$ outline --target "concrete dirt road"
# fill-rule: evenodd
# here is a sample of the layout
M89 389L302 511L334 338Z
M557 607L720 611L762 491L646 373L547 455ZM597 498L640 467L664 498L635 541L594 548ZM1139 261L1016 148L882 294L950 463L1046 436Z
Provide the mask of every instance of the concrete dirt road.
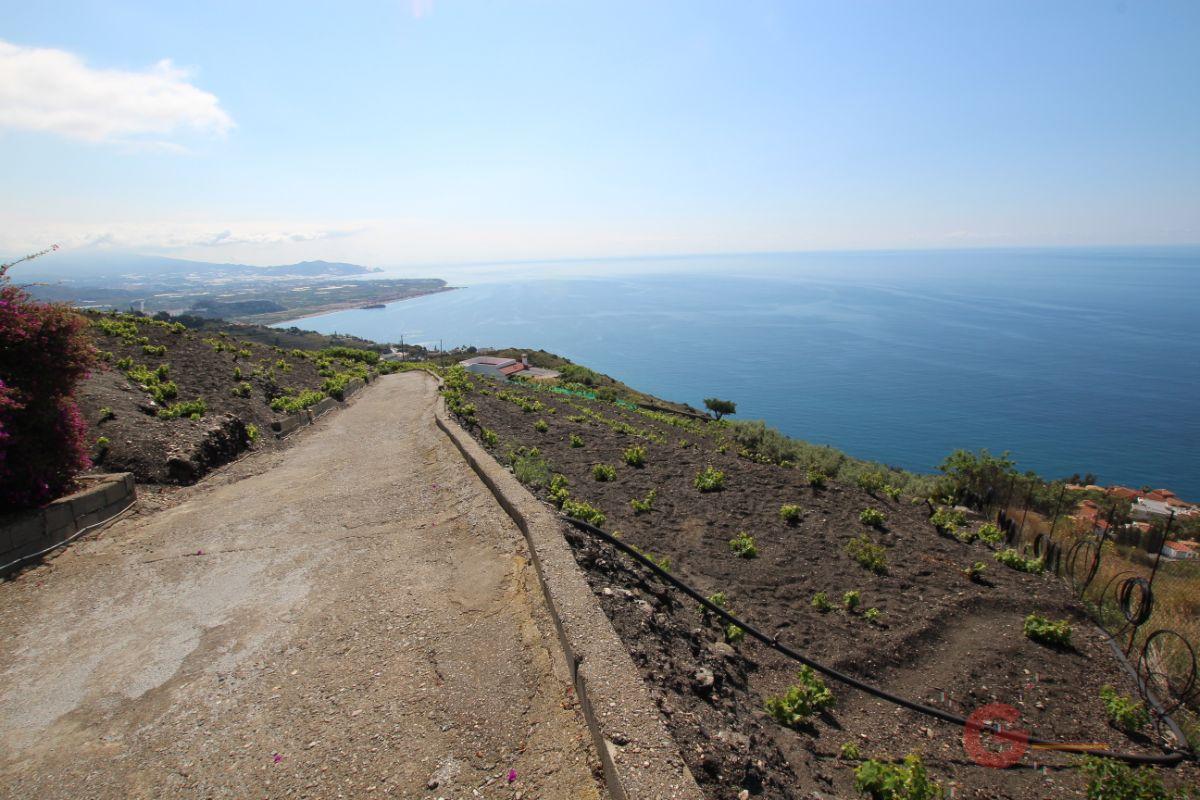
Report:
M170 508L126 519L0 588L0 798L510 797L597 798L596 761L522 537L434 423L435 386L421 373L384 377L346 408L321 420L283 451L255 455L188 491Z

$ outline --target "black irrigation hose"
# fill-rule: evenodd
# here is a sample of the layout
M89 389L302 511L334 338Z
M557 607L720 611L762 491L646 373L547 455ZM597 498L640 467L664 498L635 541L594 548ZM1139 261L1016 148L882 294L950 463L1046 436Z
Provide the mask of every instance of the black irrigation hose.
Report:
M837 681L894 704L957 726L965 727L969 723L965 717L904 698L813 660L766 634L713 603L696 590L683 582L625 543L590 523L568 516L566 520L576 527L606 542L632 558L727 622L739 627L747 634L780 653ZM1017 732L1004 730L996 726L984 726L996 737L1015 742L1025 742L1043 749L1065 752L1086 752L1134 764L1173 766L1196 756L1190 752L1175 750L1163 755L1148 755L1092 750L1076 745L1053 742Z

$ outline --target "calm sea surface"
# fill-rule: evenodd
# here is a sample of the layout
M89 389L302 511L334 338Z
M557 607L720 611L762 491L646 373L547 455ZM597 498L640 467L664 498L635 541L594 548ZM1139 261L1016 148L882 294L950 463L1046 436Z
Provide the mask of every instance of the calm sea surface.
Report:
M653 394L698 405L709 395L736 400L739 418L762 418L792 436L836 446L852 455L929 472L954 448L1010 450L1022 467L1053 477L1092 471L1105 482L1163 486L1200 501L1200 247L761 255L575 262L440 273L462 290L391 304L384 310L355 310L306 319L295 324L325 332L346 332L377 340L431 344L528 347L553 351Z

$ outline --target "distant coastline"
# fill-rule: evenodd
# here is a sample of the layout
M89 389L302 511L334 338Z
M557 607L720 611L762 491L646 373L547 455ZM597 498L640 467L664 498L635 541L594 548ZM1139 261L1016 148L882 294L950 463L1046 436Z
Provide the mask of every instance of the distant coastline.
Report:
M279 326L287 326L302 320L338 311L378 308L384 307L389 304L418 297L452 291L463 287L446 286L428 290L400 292L372 299L371 305L364 305L361 299L340 301L319 305L290 309L283 311L243 318L239 320L256 324Z

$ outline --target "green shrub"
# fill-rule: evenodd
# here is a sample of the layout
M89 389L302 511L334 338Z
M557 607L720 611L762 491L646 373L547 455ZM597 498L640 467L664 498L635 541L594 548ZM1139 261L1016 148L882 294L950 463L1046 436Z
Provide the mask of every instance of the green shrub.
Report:
M727 643L732 644L736 644L744 640L745 636L745 632L743 628L733 623L728 623L724 629L724 635Z
M143 353L148 356L160 357L166 354L166 347L161 345L151 345L147 344L142 346Z
M729 541L729 545L732 552L738 557L748 559L755 558L758 554L758 550L753 538L745 532L739 532L734 538Z
M652 510L653 504L656 498L656 490L651 489L647 494L644 499L640 500L635 498L630 501L633 510L635 514L646 513Z
M783 504L780 509L780 516L783 521L789 524L793 524L799 521L802 514L802 510L801 506L794 504Z
M894 502L899 502L901 495L901 491L900 489L889 484L885 484L882 488L883 493Z
M298 413L317 404L325 398L324 393L314 390L306 390L297 395L291 396L285 395L273 399L269 405L274 412L291 414Z
M104 436L99 436L96 441L96 445L99 449L103 450L107 449L110 444L110 440Z
M1088 781L1085 791L1087 800L1186 800L1192 795L1185 789L1169 790L1164 787L1156 771L1150 767L1134 768L1116 760L1093 756L1088 756L1081 762L1080 769Z
M584 445L584 441L579 435L575 434L571 434L569 439L569 443L572 448L582 448Z
M696 477L694 483L695 487L702 493L720 490L723 488L725 476L724 473L710 466L706 466Z
M556 473L551 478L548 488L548 492L552 503L561 509L563 505L569 498L569 493L568 489L569 483L567 479L564 475Z
M1053 621L1035 614L1030 614L1024 621L1023 631L1025 636L1036 642L1047 645L1064 647L1070 645L1072 629L1068 620Z
M1043 558L1026 558L1020 555L1015 549L1010 548L1005 550L996 552L994 556L997 561L1015 570L1032 574L1040 574L1044 571L1045 565Z
M930 521L938 531L948 534L953 534L960 528L966 525L965 515L960 511L944 506L940 506L930 518Z
M965 569L964 573L971 581L976 582L980 581L986 569L986 565L982 562L976 561Z
M979 539L989 544L998 544L1003 538L1003 534L997 525L990 523L985 523L980 528L977 533Z
M242 382L235 385L231 390L234 395L242 398L246 398L250 397L252 390L252 385L246 382Z
M99 410L99 421L102 422L115 418L115 414L110 407L104 407Z
M977 532L968 526L965 526L953 532L954 537L959 541L965 544L971 544L978 536Z
M790 687L783 696L770 698L766 701L765 708L768 714L779 723L788 727L798 727L808 722L812 716L836 704L834 695L810 666L804 664L798 673L798 683Z
M886 520L886 516L882 511L872 508L867 508L862 511L859 516L860 522L866 525L877 528L882 528Z
M164 419L173 419L182 417L186 417L192 419L199 419L206 413L207 407L206 402L202 399L180 402L158 410L157 416Z
M598 527L602 526L606 518L604 514L598 509L585 502L568 499L562 503L562 512L567 516L579 519Z
M815 593L811 601L811 606L816 610L822 613L829 612L832 608L832 606L828 599L826 592L821 591L816 593Z
M855 590L851 590L844 593L842 600L843 607L850 612L854 611L861 605L861 595L859 591Z
M1126 695L1119 694L1112 686L1105 686L1100 689L1100 697L1105 707L1109 722L1115 727L1127 733L1136 733L1146 726L1150 721L1149 715L1143 704Z
M842 760L861 760L861 752L857 744L852 741L848 741L841 746L839 750L839 754L838 758Z
M883 488L886 483L886 479L883 473L874 471L862 472L857 476L855 481L858 486L872 496L876 495Z
M133 365L133 361L131 357L126 356L116 360L113 365L118 369L123 371L127 371L131 369Z
M867 795L873 800L938 800L944 797L943 789L938 783L930 780L919 755L909 753L901 764L869 760L859 765L855 772L855 785L858 791Z
M878 622L884 614L877 608L873 607L868 609L867 609L863 616L866 621L873 624Z
M645 465L646 457L646 448L642 446L636 445L624 450L622 455L623 459L627 465L635 467L641 467Z
M534 448L528 451L517 451L509 457L514 476L522 483L531 487L539 487L547 485L551 478L549 465L537 449Z
M863 567L877 574L883 574L887 573L886 556L886 549L881 545L874 543L867 535L863 534L850 541L846 547L846 552Z
M809 468L806 473L806 478L810 486L817 489L822 488L826 485L827 477L825 473L819 469L815 468Z
M254 442L260 437L260 431L257 425L251 423L246 425L246 431L247 437L250 442Z
M495 448L498 444L498 437L496 433L490 429L484 428L481 433L481 439L486 447L491 448Z
M233 373L233 379L237 381L241 381L244 377L240 366L235 366Z
M593 464L592 471L592 475L595 480L599 482L610 482L616 479L616 471L614 467L610 465L602 464Z
M549 430L549 426L547 422L543 419L538 419L534 425L534 429L539 432L544 433Z

